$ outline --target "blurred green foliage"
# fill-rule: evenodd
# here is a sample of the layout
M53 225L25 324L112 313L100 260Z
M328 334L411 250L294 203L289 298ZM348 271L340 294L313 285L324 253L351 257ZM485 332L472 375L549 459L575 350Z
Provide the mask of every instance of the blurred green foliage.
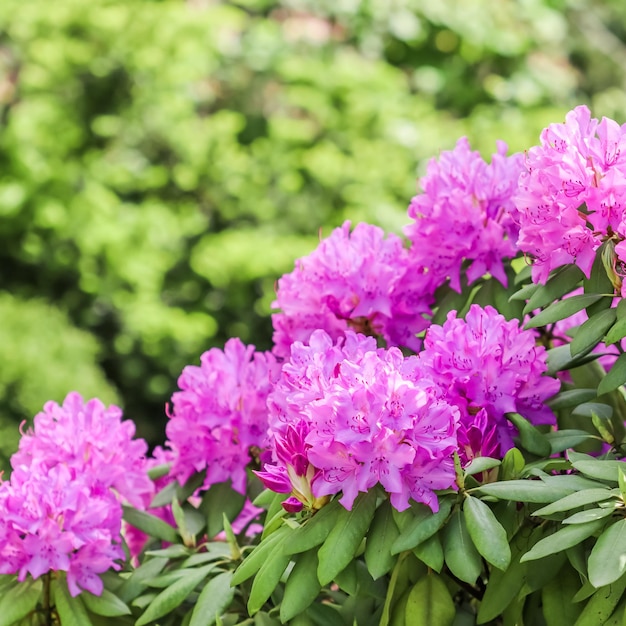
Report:
M535 144L541 128L581 101L590 104L595 114L622 118L625 107L626 7L616 0L243 0L236 2L201 0L4 0L0 5L0 278L0 347L1 448L5 454L16 446L15 423L34 414L48 397L60 401L70 389L120 402L153 444L163 438L164 408L184 364L196 362L203 351L236 335L264 350L272 340L269 314L275 280L316 245L318 229L338 225L345 219L371 221L398 232L424 162L465 134L486 156L500 137L515 151Z

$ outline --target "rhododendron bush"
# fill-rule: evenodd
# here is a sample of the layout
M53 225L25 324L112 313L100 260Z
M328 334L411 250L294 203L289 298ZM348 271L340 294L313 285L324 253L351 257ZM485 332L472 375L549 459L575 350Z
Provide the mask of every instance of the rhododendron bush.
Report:
M626 260L626 128L609 119L595 120L586 107L579 107L541 133L540 145L512 156L502 141L488 163L463 139L431 162L409 207L404 239L367 224L342 224L276 283L273 349L263 353L235 338L200 355L200 364L184 368L167 409L166 443L150 453L119 408L70 393L60 405L50 401L23 432L10 472L0 484L0 626L117 624L208 625L468 626L473 624L569 626L622 625L626 616L626 381L624 281Z

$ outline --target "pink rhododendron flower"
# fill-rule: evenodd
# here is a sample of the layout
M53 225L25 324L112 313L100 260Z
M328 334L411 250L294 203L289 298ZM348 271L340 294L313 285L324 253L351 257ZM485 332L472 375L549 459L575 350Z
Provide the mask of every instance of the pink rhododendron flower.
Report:
M280 380L268 398L270 434L274 439L274 463L266 465L260 476L270 488L292 493L293 498L312 508L316 499L342 492L340 502L350 510L357 495L379 484L390 494L392 505L399 510L407 509L410 499L425 503L436 512L438 504L434 490L452 487L456 479L451 456L457 446L456 433L459 411L438 397L438 389L423 375L416 357L405 358L397 348L378 349L374 338L348 331L335 342L324 330L317 330L311 335L308 346L298 341L292 345L291 360L284 365Z
M336 229L308 256L297 260L295 270L279 279L276 300L273 305L281 311L273 315L275 354L288 357L291 344L295 341L306 342L314 329L324 329L334 340L350 329L366 334L382 336L390 345L419 349L421 341L415 336L428 325L424 316L431 313L429 306L434 299L422 272L412 260L399 237L391 234L386 237L379 227L360 223L350 233L350 222L345 222L342 227Z
M517 228L511 216L513 208L512 196L523 168L521 154L506 157L507 145L500 141L489 165L485 162L477 151L471 151L467 138L461 138L453 150L442 152L439 158L430 160L426 175L420 182L423 192L412 199L407 215L415 221L404 228L404 232L412 242L411 255L418 265L426 269L428 278L434 289L449 279L452 288L460 292L460 272L463 264L469 262L467 277L470 283L488 272L506 286L507 280L502 261L516 255Z
M505 417L506 413L517 412L535 424L554 424L555 417L544 401L559 391L560 383L556 379L543 375L547 369L545 348L536 345L534 332L520 329L518 320L508 321L492 307L483 308L472 304L465 319L456 318L456 311L451 311L443 325L432 325L427 332L423 351L417 356L425 372L444 390L446 399L460 409L459 454L466 462L475 456L486 455L501 458L513 445L515 430Z
M568 113L564 124L552 124L541 132L541 144L528 150L525 163L526 171L520 179L519 188L514 197L520 229L518 247L533 257L533 281L545 283L551 270L564 264L575 263L589 277L596 250L605 241L610 241L613 247L611 272L616 286L620 285L626 259L626 212L626 125L619 126L615 121L604 117L599 123L585 106L579 106Z
M35 418L33 428L23 434L18 451L10 458L13 469L9 480L0 484L0 574L17 574L20 581L29 574L35 579L50 571L66 571L69 590L75 596L85 589L96 595L102 594L103 584L99 575L112 568L119 569L118 561L124 558L121 538L122 500L140 506L154 494L154 487L147 475L144 455L148 445L142 440L134 439L134 423L121 420L121 410L114 406L106 407L96 398L85 403L79 394L70 392L61 406L49 401Z
M186 366L178 381L180 391L173 393L172 410L166 429L168 439L167 444L175 454L171 474L183 485L194 472L207 469L203 489L208 489L212 484L231 480L234 490L244 494L246 489L246 468L252 459L250 450L266 446L267 416L266 400L279 369L275 359L270 353L256 353L253 346L246 346L238 339L231 339L226 343L224 351L214 348L201 355L201 366Z

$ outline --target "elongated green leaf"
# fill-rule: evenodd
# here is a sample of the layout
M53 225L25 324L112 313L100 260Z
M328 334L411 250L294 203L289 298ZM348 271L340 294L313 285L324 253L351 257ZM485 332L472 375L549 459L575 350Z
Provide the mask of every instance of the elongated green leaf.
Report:
M286 554L293 554L307 551L312 548L323 543L332 529L336 524L340 512L344 508L339 504L338 500L334 500L325 506L299 528L292 532L289 541L284 543L283 550Z
M257 573L270 554L275 551L282 551L283 543L289 543L288 538L294 531L287 526L283 526L267 538L264 538L259 545L255 547L253 551L245 557L243 561L234 574L232 582L233 585L238 585Z
M604 343L608 345L621 341L626 335L626 317L617 320L613 326L609 329L605 336Z
M597 508L581 511L563 520L561 524L576 524L585 523L593 520L606 518L613 514L615 510L615 506L608 506L610 507Z
M280 620L285 623L303 611L314 602L321 588L317 576L318 558L315 549L297 555L295 564L286 583L284 595L280 608Z
M602 356L598 353L587 354L583 353L576 357L571 357L570 347L570 343L547 350L547 375L554 376L558 371L569 370L578 367L595 360Z
M596 398L596 388L578 388L560 392L550 399L547 403L555 412L566 408L571 408Z
M164 521L155 516L127 505L123 505L123 517L125 521L142 531L151 536L173 544L178 543L179 537L177 531Z
M578 604L573 602L573 598L580 586L580 578L570 566L562 569L560 574L545 585L542 589L542 597L543 615L546 622L546 626L571 626L581 613L582 607Z
M189 626L210 626L216 622L216 618L224 612L229 606L234 596L235 590L231 585L232 577L232 572L225 572L211 579L205 586L199 595L192 614Z
M127 604L139 595L142 591L148 587L148 582L158 575L168 563L168 558L154 558L147 561L133 571L129 578L124 581L120 588L116 590L116 595Z
M420 543L426 540L433 535L442 527L450 513L453 502L451 498L441 498L439 502L440 507L438 512L434 514L429 514L424 518L418 517L413 521L409 522L392 545L392 553L397 554L406 550L412 550Z
M521 562L528 561L541 558L569 548L581 542L601 529L604 524L604 520L594 520L584 524L568 525L555 533L546 537L541 540L528 552L521 557Z
M496 497L503 500L508 500L537 503L548 503L561 498L573 492L575 489L553 484L546 484L542 481L534 480L510 480L481 486L475 489L484 494Z
M524 315L543 307L568 294L576 288L584 277L584 275L577 266L569 265L557 270L542 287L533 293L523 311Z
M568 457L573 466L585 475L602 480L618 482L618 471L626 471L626 462L606 459L600 460L585 454L569 451Z
M534 512L533 515L538 516L542 516L551 515L558 512L566 511L589 504L599 502L615 497L608 488L595 488L577 492L564 497Z
M577 331L576 335L571 343L571 352L572 356L576 356L581 353L593 348L600 343L609 329L614 323L616 319L616 313L614 309L607 309L597 313L584 322Z
M436 574L430 573L415 584L409 593L405 611L405 626L450 626L454 620L456 612L453 600L444 582Z
M618 388L626 382L626 354L621 354L611 368L604 379L602 379L598 387L598 394L599 396Z
M526 282L530 281L532 276L532 265L526 264L521 266L514 279L514 284L517 285ZM519 259L512 261L512 266L515 268L519 267L515 264L519 261Z
M368 569L373 579L377 579L391 570L396 560L396 559L391 553L391 547L399 535L399 531L394 521L391 504L389 500L385 500L379 507L376 512L368 533L365 551L365 561Z
M599 402L587 402L575 407L572 412L572 415L578 415L591 418L595 415L603 419L610 419L613 414L613 408L607 404Z
M467 497L463 504L463 510L468 532L476 549L489 563L502 570L506 569L510 562L511 554L506 532L487 504L476 498Z
M626 573L626 519L621 519L610 526L601 534L591 552L588 563L589 580L596 588L611 584Z
M455 510L444 530L443 537L444 556L446 564L452 573L459 579L473 585L482 571L482 563L481 558L469 535L464 517L459 510Z
M605 487L604 484L595 480L574 474L566 474L562 475L550 476L550 475L542 477L542 482L548 485L556 487L560 489L567 489L571 490L570 492L588 489Z
M518 413L507 413L506 417L517 427L519 435L519 440L523 448L534 454L541 456L548 456L552 450L549 442L545 437L538 429L522 416Z
M555 454L563 451L567 449L578 445L586 441L593 436L587 431L576 429L564 429L545 434L545 438L549 441L551 448L551 454Z
M86 591L81 594L85 606L94 614L109 617L121 616L131 614L129 607L118 597L106 588L102 592L100 596L96 596Z
M420 544L413 550L414 554L433 571L440 573L443 567L444 557L443 548L438 534L435 534Z
M253 615L262 608L278 584L290 560L290 556L283 553L279 550L276 550L267 557L254 579L247 604L248 612Z
M28 579L23 582L14 582L2 587L0 598L0 626L10 626L16 623L30 613L35 607L41 596L42 588L42 580L34 581Z
M51 592L54 599L55 607L59 617L62 626L91 626L92 624L83 603L81 596L71 597L65 576L51 580Z
M325 585L331 582L337 574L345 568L353 558L370 525L374 515L376 506L376 490L371 490L364 494L360 494L355 500L351 511L342 510L339 515L336 524L324 542L318 553L319 562L318 569L318 578L321 584Z
M501 465L501 461L490 457L476 457L467 465L464 471L465 476L474 475L493 468Z
M526 461L520 450L516 448L511 448L504 456L499 474L500 480L512 480L521 477L524 470Z
M136 626L141 626L168 614L182 604L196 587L204 580L210 571L215 568L214 564L210 564L201 568L187 570L188 574L171 585L158 594L147 607L145 611L136 622Z
M621 598L626 588L626 574L613 583L599 588L589 599L575 623L574 626L597 626L604 623L610 617Z

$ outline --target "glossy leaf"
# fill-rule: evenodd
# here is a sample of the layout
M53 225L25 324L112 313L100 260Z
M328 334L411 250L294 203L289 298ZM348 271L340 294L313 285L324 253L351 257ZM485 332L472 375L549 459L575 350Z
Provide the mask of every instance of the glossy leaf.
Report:
M231 481L225 482L213 484L208 491L203 494L200 509L206 517L207 523L207 535L212 538L223 530L223 513L231 523L239 515L245 503L246 496L233 490Z
M413 552L417 558L418 558L433 571L440 573L443 567L444 559L444 554L439 534L434 534L433 536L417 545Z
M323 543L337 522L340 511L344 510L337 500L333 500L300 526L299 528L293 531L288 542L285 542L283 549L284 553L293 554L310 550L310 549Z
M465 467L464 472L466 476L474 475L501 465L501 460L489 457L476 457L471 460L469 464Z
M598 395L602 395L616 389L625 383L626 383L626 354L621 354L609 370L605 378L602 379L598 387Z
M318 559L316 550L310 550L296 556L295 564L289 575L285 587L284 595L280 607L280 618L284 624L303 611L314 602L321 588L317 575Z
M558 512L566 511L586 505L603 501L615 497L608 488L596 488L594 489L589 489L577 492L564 497L534 512L533 515L538 516L544 516L551 515Z
M550 278L546 283L532 294L528 302L523 310L524 315L550 304L574 290L580 283L584 276L581 270L575 265L568 265L558 269Z
M550 443L540 431L526 419L518 413L506 413L507 419L513 423L518 430L518 434L519 440L523 448L538 456L548 456L551 451Z
M571 408L596 398L597 393L595 388L577 388L560 392L547 401L547 403L555 412L566 408Z
M278 584L290 560L290 556L285 554L278 550L276 550L269 554L254 578L247 605L248 612L252 615L261 609L272 593Z
M453 600L445 584L438 575L430 573L418 581L409 592L405 612L405 626L450 626L454 620L456 612Z
M453 502L451 498L440 498L439 505L439 511L434 514L427 514L426 517L417 517L406 525L406 527L401 530L400 534L392 546L392 553L397 554L406 550L411 550L424 541L436 533L444 524L451 510Z
M614 460L600 460L585 454L569 451L568 457L573 466L585 475L602 480L618 482L618 471L626 471L626 462Z
M125 521L154 538L157 538L170 543L176 544L179 540L179 536L176 530L171 526L161 519L148 513L134 508L127 505L123 505L123 517Z
M232 585L238 585L249 578L255 575L269 556L276 551L282 552L283 543L288 543L287 539L294 531L287 526L283 526L268 537L263 539L244 559L235 572L233 576Z
M561 524L578 524L599 519L603 519L610 516L615 512L615 506L607 506L609 507L595 508L581 511L570 516L563 520Z
M565 429L561 430L558 430L545 434L545 437L551 445L551 454L555 454L576 446L588 441L593 436L589 432L577 429Z
M614 325L609 329L605 336L604 343L608 345L621 341L626 335L626 317L622 317L616 321Z
M150 602L145 611L137 621L135 626L141 626L170 613L182 604L192 592L207 576L210 571L215 567L214 563L200 568L187 570L187 575L163 590Z
M321 584L325 585L331 582L337 574L343 570L354 557L358 548L366 534L374 515L376 506L376 490L371 489L368 493L360 494L355 500L351 511L341 509L335 526L331 531L318 552L319 563L318 568L318 577Z
M601 587L589 598L580 615L573 626L597 626L604 623L609 618L620 601L626 587L626 574L612 584Z
M81 595L74 597L71 596L68 588L66 579L64 576L60 578L53 578L51 582L51 592L54 599L55 607L59 617L60 623L64 626L91 626L92 624L82 600Z
M474 497L467 497L463 504L463 512L468 532L476 549L491 565L505 571L511 561L511 553L505 529L501 525L487 504Z
M460 510L456 510L445 527L443 533L443 545L445 562L452 573L459 579L473 585L482 571L482 563L481 558L469 535L464 517Z
M583 524L569 525L546 537L541 540L528 552L521 557L521 562L542 558L548 555L565 550L583 541L601 529L604 524L604 520L595 520Z
M605 529L596 542L589 556L588 564L589 580L596 588L611 584L626 573L626 519L621 519Z
M109 617L121 616L131 614L129 607L118 597L106 588L102 592L100 596L96 596L86 591L81 594L85 606L94 614Z
M584 322L579 328L574 338L571 343L571 353L573 357L594 347L600 343L609 329L614 323L616 319L616 311L610 308L597 313Z
M393 517L391 504L389 500L385 500L376 511L375 515L367 535L365 554L365 561L369 572L374 580L379 578L390 571L395 563L396 559L391 553L391 547L399 535L399 531L396 525Z
M200 593L195 603L189 626L210 626L216 622L216 618L224 612L230 605L234 596L235 590L231 585L232 577L232 572L224 572L211 579L204 587Z
M573 598L580 586L580 580L578 575L570 566L562 570L558 577L554 578L542 588L541 595L543 610L543 615L546 622L546 626L571 626L575 621L581 612L582 608L579 604L573 602Z
M510 480L480 486L476 489L484 494L496 497L503 500L508 500L537 503L546 503L554 501L572 493L574 489L562 486L546 484L542 481L520 480Z
M23 582L12 581L0 590L0 626L11 626L26 616L36 607L37 603L40 598L42 589L42 580L34 581L28 579Z
M600 295L577 295L566 299L558 301L552 304L535 316L525 325L526 329L536 328L550 324L565 319L582 310L604 297Z

